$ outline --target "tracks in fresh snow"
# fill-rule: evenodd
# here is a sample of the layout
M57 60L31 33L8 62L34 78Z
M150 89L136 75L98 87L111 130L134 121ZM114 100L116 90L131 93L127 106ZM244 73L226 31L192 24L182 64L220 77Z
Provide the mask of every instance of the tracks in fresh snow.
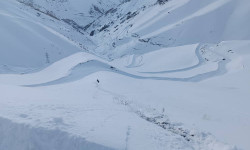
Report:
M196 134L191 133L191 131L186 130L173 124L165 114L157 112L155 109L149 108L146 109L140 105L136 104L127 97L123 95L118 94L104 89L99 86L96 87L101 91L104 92L113 96L113 102L119 105L122 105L128 108L129 110L130 111L135 114L142 119L148 122L155 124L155 125L164 129L174 134L178 135L182 137L187 141L191 141L195 135ZM130 128L129 126L128 129L127 136L129 136Z
M30 87L45 86L54 85L58 84L67 83L79 80L87 76L96 72L103 71L111 72L137 79L141 79L162 80L176 81L187 82L197 82L216 76L221 75L227 72L225 65L231 60L229 59L224 59L224 58L217 61L217 69L199 73L194 72L194 75L193 75L189 77L169 77L164 74L165 73L185 73L185 71L192 71L197 68L201 67L206 64L206 62L200 53L200 50L206 46L203 44L198 44L200 45L196 48L195 53L199 61L198 63L190 67L174 70L170 70L158 72L146 72L136 73L134 74L133 72L129 71L129 67L126 71L117 67L112 66L112 63L103 61L103 60L96 58L86 59L85 58L83 62L78 63L78 64L73 66L72 69L70 69L68 74L60 78L47 82L39 84L27 85L25 85Z
M157 74L168 73L181 72L191 70L202 65L203 62L204 64L204 59L202 57L200 53L200 49L202 48L203 44L199 44L196 48L195 52L196 56L197 57L199 62L196 64L190 67L180 69L170 70L163 71L157 72L140 72L142 73Z
M113 98L114 102L120 105L126 106L129 110L130 111L136 114L137 116L146 121L154 124L157 126L162 128L174 134L178 135L182 137L187 141L191 141L195 135L189 131L182 128L183 127L178 127L172 123L166 115L162 113L159 113L153 109L149 108L147 110L139 105L137 105L126 97L127 96L120 95L110 91L105 90L99 87L98 88L98 89L106 93L113 95Z
M148 122L153 124L157 127L161 128L166 131L182 138L188 143L188 145L194 149L201 149L208 150L215 149L216 145L221 146L220 148L226 146L228 150L239 150L235 147L232 147L216 140L217 139L208 133L206 133L198 131L185 129L181 123L172 123L166 114L164 114L165 109L161 112L158 112L157 110L153 108L145 107L142 105L135 103L134 101L123 95L118 94L111 91L106 90L99 86L97 86L98 89L103 92L109 94L113 96L113 102L119 105L121 105L127 108L130 112L135 114L140 118ZM127 150L128 146L129 137L130 135L131 129L129 126L126 135L126 147L125 149Z

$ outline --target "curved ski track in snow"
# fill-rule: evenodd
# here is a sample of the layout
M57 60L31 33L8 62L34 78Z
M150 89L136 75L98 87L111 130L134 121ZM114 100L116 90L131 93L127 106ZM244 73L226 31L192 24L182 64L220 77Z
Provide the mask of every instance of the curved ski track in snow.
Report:
M200 74L198 73L193 76L184 78L172 77L167 77L161 74L166 73L172 73L189 71L191 70L199 67L206 64L203 57L202 57L200 53L200 49L203 45L204 44L199 44L195 50L195 54L199 61L197 64L190 67L179 69L173 70L169 70L158 72L139 72L139 76L136 72L136 74L132 73L129 72L129 67L127 70L123 70L118 67L117 67L111 62L107 62L98 58L94 56L93 57L89 59L85 59L77 64L73 65L72 68L69 68L68 73L65 75L61 77L47 82L36 84L22 85L25 86L32 87L53 85L67 83L79 80L87 76L96 72L102 71L106 71L115 73L133 78L140 79L162 80L176 81L187 82L197 82L216 76L221 75L227 72L226 68L226 64L231 61L229 60L231 59L224 59L218 62L218 66L216 70L212 70ZM153 75L158 74L162 75L159 77L160 76L155 76ZM83 55L85 54L79 53L79 55Z

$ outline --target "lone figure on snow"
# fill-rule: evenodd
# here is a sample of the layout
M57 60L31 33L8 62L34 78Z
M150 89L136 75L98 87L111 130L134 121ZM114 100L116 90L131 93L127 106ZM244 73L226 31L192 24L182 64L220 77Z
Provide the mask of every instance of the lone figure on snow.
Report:
M99 79L97 79L97 83L100 83Z

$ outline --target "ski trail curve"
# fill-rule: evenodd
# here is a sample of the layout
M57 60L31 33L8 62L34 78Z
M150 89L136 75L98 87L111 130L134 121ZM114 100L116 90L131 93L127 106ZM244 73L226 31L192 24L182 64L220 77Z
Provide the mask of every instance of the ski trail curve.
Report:
M204 60L201 55L200 52L201 47L205 46L203 44L199 44L196 49L195 52L196 56L198 59L198 63L192 66L186 68L171 70L164 71L154 72L139 72L142 73L157 74L167 73L171 73L180 72L191 70L202 65L204 62Z
M223 60L218 63L218 67L216 70L200 74L195 75L191 77L186 78L182 78L162 77L157 77L151 76L149 77L136 75L114 68L111 66L102 62L96 60L92 60L81 64L79 64L72 69L69 74L56 80L54 80L49 82L38 84L24 85L22 86L31 87L47 86L51 85L62 84L76 81L81 79L96 72L103 71L111 72L119 74L125 76L137 79L159 80L177 81L184 82L198 82L216 76L225 74L227 71L225 66L230 61L228 60Z

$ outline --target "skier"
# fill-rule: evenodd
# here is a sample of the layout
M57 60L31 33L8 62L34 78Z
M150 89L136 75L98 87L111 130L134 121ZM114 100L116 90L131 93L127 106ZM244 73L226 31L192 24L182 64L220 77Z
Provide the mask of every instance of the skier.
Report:
M100 83L99 79L97 79L97 83Z

